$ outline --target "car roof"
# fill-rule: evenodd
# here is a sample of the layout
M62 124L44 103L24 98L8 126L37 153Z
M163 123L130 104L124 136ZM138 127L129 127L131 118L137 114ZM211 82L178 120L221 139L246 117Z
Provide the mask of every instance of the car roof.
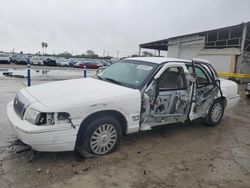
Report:
M174 58L158 57L133 57L129 58L125 58L125 60L130 60L145 61L157 64L161 64L167 62L185 62L189 63L192 61L187 60Z

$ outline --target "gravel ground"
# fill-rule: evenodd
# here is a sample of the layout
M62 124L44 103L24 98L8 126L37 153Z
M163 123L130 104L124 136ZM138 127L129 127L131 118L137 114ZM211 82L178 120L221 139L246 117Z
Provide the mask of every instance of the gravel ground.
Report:
M51 153L39 153L32 162L28 162L31 154L28 150L17 155L16 151L21 151L24 147L17 142L12 130L11 126L7 119L6 108L7 103L14 98L16 91L26 86L26 80L22 78L16 78L0 76L0 188L11 187L51 187L55 188L74 187L134 187L138 188L149 187L244 187L250 187L250 123L249 119L250 109L250 100L247 100L244 95L244 85L240 86L241 101L235 108L230 111L226 112L222 122L216 127L206 127L201 123L197 123L189 125L173 125L156 129L152 131L148 131L126 136L123 141L119 150L106 156L88 159L83 159L73 152ZM32 80L32 84L38 84L55 80L75 78L82 76L82 70L69 68L44 68L60 72L57 76L43 76L37 77ZM0 66L0 72L14 66L6 66ZM26 68L23 66L16 66L13 68L20 69ZM67 74L68 71L72 71L76 74ZM34 67L40 70L45 67ZM90 75L95 73L93 71L89 71Z

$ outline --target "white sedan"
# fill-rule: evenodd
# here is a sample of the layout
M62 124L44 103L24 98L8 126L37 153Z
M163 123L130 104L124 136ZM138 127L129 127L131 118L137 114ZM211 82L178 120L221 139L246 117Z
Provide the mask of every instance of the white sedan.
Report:
M8 117L14 128L17 137L37 151L70 151L77 150L84 156L99 155L103 155L114 151L119 145L123 134L127 134L145 130L150 130L158 126L189 121L193 121L197 119L203 119L208 126L214 126L220 123L224 113L224 110L235 106L239 100L238 89L238 85L234 82L227 80L220 80L215 70L208 62L200 60L189 61L185 60L157 57L140 57L136 58L128 58L120 61L99 72L93 77L54 82L25 88L20 90L16 95L15 99L7 105L7 111Z

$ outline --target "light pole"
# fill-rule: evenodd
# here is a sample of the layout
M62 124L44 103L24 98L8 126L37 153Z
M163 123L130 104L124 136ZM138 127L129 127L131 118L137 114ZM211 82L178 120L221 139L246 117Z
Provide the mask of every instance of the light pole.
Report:
M42 47L43 54L44 56L44 51L45 43L43 42L41 43Z
M117 50L117 60L119 55L119 50Z
M45 46L45 55L46 53L46 48L48 47L48 43L45 43L44 48Z

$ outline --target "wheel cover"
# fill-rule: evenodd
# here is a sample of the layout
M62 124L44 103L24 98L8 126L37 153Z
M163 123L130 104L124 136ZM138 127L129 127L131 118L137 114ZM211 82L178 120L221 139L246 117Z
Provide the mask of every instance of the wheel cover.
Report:
M90 140L90 147L92 151L96 154L105 154L109 152L115 145L117 140L117 132L114 126L110 124L104 124L100 126L93 132L93 133Z
M222 113L223 109L221 104L220 103L216 103L213 107L211 113L211 117L212 121L216 123L217 122L220 120Z

